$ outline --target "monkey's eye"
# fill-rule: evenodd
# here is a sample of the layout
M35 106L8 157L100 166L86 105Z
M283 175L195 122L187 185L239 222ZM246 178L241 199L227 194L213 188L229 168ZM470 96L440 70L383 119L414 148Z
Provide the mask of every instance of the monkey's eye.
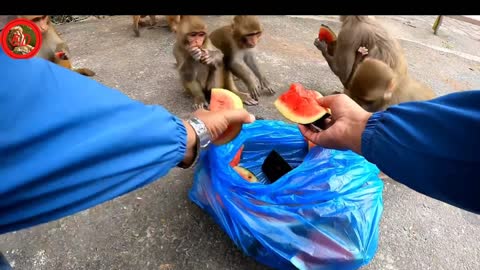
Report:
M253 33L248 34L245 36L251 37L249 36L254 36L259 35L262 33L260 32L255 32Z
M196 36L200 37L203 37L207 34L204 32L192 32L188 34L190 37L198 37Z

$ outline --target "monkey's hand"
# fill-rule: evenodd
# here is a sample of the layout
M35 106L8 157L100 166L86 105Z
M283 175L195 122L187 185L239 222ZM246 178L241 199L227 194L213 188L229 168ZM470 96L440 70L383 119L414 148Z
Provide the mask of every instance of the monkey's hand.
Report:
M199 61L203 64L210 66L215 67L215 54L210 54L208 50L202 50L202 54Z
M361 53L362 56L364 56L368 55L368 48L361 46L360 48L359 46L358 52Z
M196 110L201 109L208 108L208 103L204 97L195 97L194 100L193 109Z
M202 57L202 53L203 54L201 49L197 47L193 47L189 49L189 51L192 57L195 61L200 61L201 57Z
M272 95L276 93L275 92L271 86L270 82L264 77L263 76L260 80L260 85L262 89L267 91L268 93Z
M223 61L223 53L222 53L219 51L203 50L203 54L201 60L199 60L203 63L212 67L218 67Z
M327 54L327 43L325 41L321 41L317 38L315 38L314 43L314 44L317 48L318 49L321 51L324 56Z
M261 87L261 85L256 83L255 83L249 87L249 91L253 99L255 99L257 102L259 98L259 91Z
M240 97L244 104L250 106L258 105L258 101L252 98L252 96L250 94L239 91L236 94Z

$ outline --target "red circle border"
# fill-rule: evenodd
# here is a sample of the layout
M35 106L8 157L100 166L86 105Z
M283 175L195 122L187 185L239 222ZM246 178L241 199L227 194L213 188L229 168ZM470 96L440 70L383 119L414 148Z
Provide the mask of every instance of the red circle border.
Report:
M1 43L2 47L6 54L15 59L26 59L34 57L40 49L42 44L42 34L39 27L32 21L27 19L18 18L11 21L3 28L1 38ZM26 25L31 28L34 32L37 41L35 47L32 51L27 54L23 55L16 54L10 50L7 43L7 39L10 29L19 25Z

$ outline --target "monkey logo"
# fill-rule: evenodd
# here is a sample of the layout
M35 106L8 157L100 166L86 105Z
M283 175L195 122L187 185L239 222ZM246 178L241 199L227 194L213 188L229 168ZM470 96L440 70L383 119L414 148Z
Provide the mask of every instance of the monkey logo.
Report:
M11 21L6 25L0 34L1 36L1 45L6 54L15 59L26 59L34 57L37 54L41 47L42 41L42 37L41 32L39 28L33 21L19 18Z

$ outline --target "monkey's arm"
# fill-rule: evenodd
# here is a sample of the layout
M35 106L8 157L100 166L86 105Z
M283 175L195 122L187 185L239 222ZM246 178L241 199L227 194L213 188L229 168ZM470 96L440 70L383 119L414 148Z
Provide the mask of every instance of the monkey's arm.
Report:
M321 52L331 70L340 80L344 87L348 87L348 79L352 70L352 67L355 61L356 52L353 48L350 43L339 40L336 42L335 52L332 56L328 51L328 44L324 41L320 41L316 37L314 44Z
M251 96L256 100L258 100L259 94L259 90L260 86L257 82L255 76L255 75L252 71L245 63L242 59L236 59L232 61L233 62L229 65L233 74L240 79L245 83L249 91Z
M376 113L369 119L362 137L362 154L370 161L376 164L379 169L397 181L423 194L439 200L473 212L480 213L480 180L479 176L480 158L480 91L464 91L443 96L429 101L404 103L391 107L385 111Z
M39 58L28 59L23 61L13 60L0 49L0 80L5 88L13 91L0 91L0 177L0 234L55 220L94 206L146 185L165 175L186 157L187 131L182 121L160 106L147 105L131 99L119 91ZM23 74L19 84L18 74Z
M266 78L261 71L253 54L254 53L247 53L245 57L245 63L248 65L260 82L261 87L271 94L274 94L275 92L272 88L270 82Z
M208 57L209 59L207 60L204 58L201 59L202 63L204 63L214 68L218 68L219 66L223 65L223 53L219 50L211 49L207 49Z

